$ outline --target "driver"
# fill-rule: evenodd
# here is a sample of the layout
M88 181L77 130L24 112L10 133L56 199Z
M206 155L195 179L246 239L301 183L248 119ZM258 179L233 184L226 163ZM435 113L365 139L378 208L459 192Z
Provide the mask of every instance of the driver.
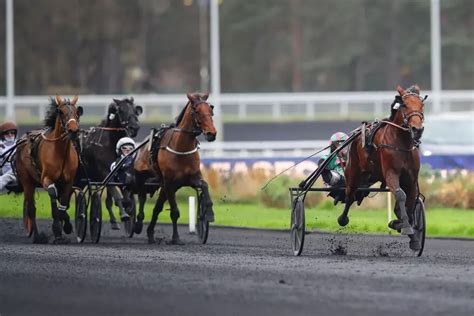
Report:
M128 137L123 137L117 142L116 147L116 151L117 155L119 155L118 159L111 164L110 168L111 172L122 158L124 160L122 164L115 174L113 180L121 183L125 185L131 181L131 175L130 170L133 166L134 160L136 154L130 155L130 153L134 150L136 146L134 140ZM116 204L119 209L122 222L123 221L129 220L130 216L125 210L126 207L130 206L130 198L129 193L121 189L117 186L112 187L113 196Z
M328 164L322 172L322 176L323 180L328 187L338 187L345 186L345 180L344 171L347 161L347 153L348 151L346 147L339 152ZM330 154L324 156L319 160L318 165L321 165L342 143L348 139L348 135L342 132L338 132L333 134L330 138ZM328 194L334 198L334 204L344 199L344 194L343 190L341 195L339 191L334 191Z
M13 185L17 183L17 180L12 167L12 158L14 155L14 153L7 153L8 150L15 146L18 130L16 123L8 121L0 125L0 164L1 168L0 177L0 192L5 191L6 185ZM5 155L4 157L1 155Z

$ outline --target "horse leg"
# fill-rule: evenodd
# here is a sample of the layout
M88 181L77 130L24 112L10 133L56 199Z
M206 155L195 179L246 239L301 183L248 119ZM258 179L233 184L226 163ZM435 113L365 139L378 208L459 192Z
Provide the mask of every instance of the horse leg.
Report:
M146 200L146 192L140 192L139 194L138 192L139 210L137 217L137 222L136 222L134 227L134 231L136 234L140 234L141 233L143 228L144 212L144 208Z
M388 227L399 232L400 234L401 229L401 225L402 225L400 209L398 202L396 202L394 208L394 212L397 218L397 219L392 220L388 223Z
M44 233L39 233L38 228L36 222L36 211L35 202L34 198L35 188L34 184L28 181L28 183L23 182L24 196L24 224L29 236L33 236L32 243L48 243L48 236Z
M355 192L359 183L360 171L353 167L351 170L352 174L348 175L345 193L345 204L344 209L342 213L338 218L338 224L341 226L346 226L349 222L348 212L351 206L355 200Z
M389 170L385 177L387 184L391 192L395 195L400 211L400 219L402 223L400 225L400 231L402 235L410 235L414 233L413 229L410 224L408 216L406 210L406 206L407 196L400 186L399 177L393 170Z
M107 187L107 191L105 204L107 209L109 213L109 215L111 227L112 230L120 230L120 226L117 221L113 212L113 201L112 197L113 195L110 187Z
M149 225L147 229L148 243L156 243L156 241L154 237L154 230L158 217L159 213L162 211L164 203L165 203L166 199L166 194L164 188L161 188L159 194L158 198L154 207L152 217L150 221ZM161 242L161 239L158 241Z
M59 203L58 208L60 216L63 222L63 231L67 234L71 234L73 228L68 214L67 211L69 207L70 199L72 192L72 184L67 184L63 189L58 200Z
M113 186L115 187L111 187L110 192L111 192L116 205L119 209L119 212L122 222L129 220L130 218L129 214L126 211L123 203L124 199L124 195L123 194L118 186Z
M205 211L206 216L206 220L210 222L214 222L214 218L213 203L209 193L208 184L207 182L201 179L200 180L196 186L193 187L197 187L201 189L203 194L203 199L201 202L206 208L206 213Z
M173 188L171 190L168 186L167 191L167 193L168 201L170 205L170 217L172 221L173 227L173 232L171 242L170 240L169 244L182 245L184 245L184 242L180 240L178 232L177 222L179 217L180 217L179 209L177 205L175 193L177 189Z
M410 186L407 190L407 200L406 205L410 224L413 226L414 224L414 213L418 191L416 186L414 185L410 185ZM419 251L421 248L421 243L418 237L418 234L414 233L416 234L412 234L408 235L410 239L410 244L409 242L410 249L414 250L415 251Z
M46 177L43 181L43 186L47 191L50 198L52 214L53 219L52 230L55 238L54 243L57 244L62 244L70 242L62 236L62 230L61 215L57 205L57 200L59 197L58 191L54 183L50 179Z

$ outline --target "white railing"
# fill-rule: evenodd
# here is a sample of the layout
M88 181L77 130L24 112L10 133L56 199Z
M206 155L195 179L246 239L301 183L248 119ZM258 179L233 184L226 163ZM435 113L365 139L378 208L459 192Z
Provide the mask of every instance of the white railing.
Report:
M270 158L277 157L298 158L306 157L324 148L329 144L328 140L317 140L311 141L256 141L234 142L227 141L221 143L213 142L215 143L202 142L200 146L200 154L202 158ZM423 156L440 155L474 155L474 147L467 145L443 144L421 143L420 151ZM316 156L320 156L329 152L326 150Z
M331 92L297 93L225 93L220 96L223 118L229 120L250 120L254 119L277 120L283 120L293 118L311 120L321 118L338 118L347 119L361 114L370 117L380 117L386 115L389 111L388 107L393 100L395 91L383 91L379 92ZM178 115L179 111L186 102L185 94L140 94L134 95L135 103L144 106L143 119L150 121L168 121ZM425 112L429 113L474 110L474 90L445 90L440 93L440 107L434 110L431 104L432 97L427 99ZM32 119L39 118L38 121L44 116L49 96L15 96L13 100L17 119ZM113 98L123 98L131 95L81 95L79 101L85 108L85 115L102 116ZM7 101L6 97L0 97L0 117L4 117ZM431 95L431 91L422 91L423 94Z

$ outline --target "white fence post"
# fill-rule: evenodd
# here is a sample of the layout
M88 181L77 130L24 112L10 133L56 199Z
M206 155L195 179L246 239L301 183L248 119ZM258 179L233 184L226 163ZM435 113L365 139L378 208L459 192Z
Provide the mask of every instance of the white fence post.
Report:
M189 233L195 233L195 222L196 216L195 201L195 197L193 196L189 196L188 200L189 208Z

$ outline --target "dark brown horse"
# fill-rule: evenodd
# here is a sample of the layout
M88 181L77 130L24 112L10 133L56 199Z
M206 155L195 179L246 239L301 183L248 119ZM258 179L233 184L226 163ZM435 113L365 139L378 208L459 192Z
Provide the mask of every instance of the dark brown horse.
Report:
M396 98L397 105L392 110L391 120L385 120L382 127L377 130L373 140L374 150L368 152L363 146L361 136L357 137L350 146L348 163L345 170L346 184L346 202L344 210L338 219L338 223L342 226L347 225L349 221L348 214L349 208L356 199L355 192L360 185L366 185L381 181L383 187L387 186L396 198L396 215L398 219L391 226L410 238L410 249L419 250L421 246L412 227L413 219L413 212L418 194L418 175L420 167L420 154L417 146L423 133L424 109L423 99L419 94L419 87L415 85L406 90L398 86L397 90L399 94Z
M158 198L154 208L152 218L147 230L149 244L155 242L154 231L158 216L162 210L164 203L168 200L171 210L170 215L173 225L172 244L183 244L178 235L177 222L180 215L176 201L175 192L183 186L189 186L202 191L203 195L202 203L206 208L207 220L211 222L215 220L212 208L212 201L209 194L208 185L203 179L200 168L200 157L198 151L198 142L196 137L202 133L208 141L214 141L217 133L213 123L213 106L207 102L208 94L203 95L197 94L187 94L188 102L177 119L176 124L165 131L160 141L158 154L154 157L150 157L149 151L144 148L139 151L135 164L135 170L137 174L149 171L151 165L161 184Z
M44 234L39 234L36 222L36 211L34 197L35 187L39 185L48 191L51 201L53 223L52 228L55 238L55 243L65 243L69 241L62 237L62 229L67 234L71 233L72 228L67 211L72 191L72 187L78 167L78 155L73 143L77 138L77 134L79 130L79 118L83 113L82 107L75 105L79 97L75 96L71 101L63 99L57 95L51 102L45 120L46 129L30 132L18 142L16 158L16 167L19 181L24 189L24 224L30 237L33 233L33 242L48 242Z

